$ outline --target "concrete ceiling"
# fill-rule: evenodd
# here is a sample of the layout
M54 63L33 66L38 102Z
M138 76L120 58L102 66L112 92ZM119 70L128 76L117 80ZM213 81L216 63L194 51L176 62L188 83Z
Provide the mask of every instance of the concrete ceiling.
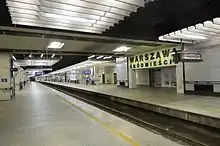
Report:
M0 33L0 51L9 50L17 52L22 52L20 51L29 52L33 52L31 53L37 52L41 53L43 52L47 52L47 47L50 42L55 41L60 41L64 43L64 45L61 49L57 50L48 50L49 53L75 53L80 55L101 54L114 54L113 50L118 47L124 45L131 47L132 47L132 49L126 53L124 53L128 55L140 53L150 50L156 49L159 47L169 47L174 45L176 44L157 42L146 41L132 40L126 39L126 41L122 39L116 38L108 38L106 41L106 37L104 41L103 42L103 37L99 37L91 35L85 37L88 37L85 39L80 38L70 38L71 35L76 35L76 37L79 37L75 34L64 34L61 36L55 36L56 32L53 32L49 37L45 37L44 33L46 32L44 31L40 31L40 35L38 34L33 34L35 35L25 32L24 34L20 35L20 31L15 33L9 33L4 31L3 30L1 35ZM15 28L13 28L13 30L18 30Z
M113 36L118 37L138 39L151 40L158 40L158 37L177 30L191 26L204 21L211 20L216 17L220 16L219 5L219 0L145 0L145 6L137 9L137 12L132 12L129 17L125 17L124 20L120 20L118 24L115 24L108 29L101 35L108 36ZM6 0L2 0L0 2L0 25L9 26L24 27L28 28L39 29L43 27L28 27L21 25L13 25L12 18L9 13L10 9L6 5ZM103 3L106 5L108 0L98 0ZM143 3L144 0L132 0L132 3L135 2L142 1ZM125 1L127 2L131 2L130 0L116 0L121 2ZM7 0L8 1L28 1L26 0ZM54 28L52 29L46 29L49 30L58 31L59 29ZM67 1L62 0L62 3L67 3L71 0ZM93 3L97 0L86 0ZM79 3L74 3L74 5L82 5ZM50 1L61 1L61 0L49 0ZM71 9L70 11L75 11L75 9ZM65 15L69 13L67 13L61 13ZM79 33L79 31L71 31ZM117 8L121 5L116 5ZM18 15L13 13L13 16ZM58 15L59 13L65 11L59 11ZM48 0L42 0L47 2ZM89 34L88 32L83 34ZM65 32L67 30L62 30ZM48 6L51 7L52 5ZM85 13L86 11L82 12ZM73 1L70 2L73 3Z
M120 43L113 43L97 41L98 42L88 41L74 40L62 39L50 38L36 37L24 36L6 35L2 34L4 35L0 35L0 51L8 50L20 52L21 51L33 53L37 51L40 53L43 52L48 52L46 51L53 53L77 53L82 55L99 54L114 54L113 50L118 47L124 45L131 47L133 48L125 54L129 55L144 52L150 50L156 49L159 47L167 47L172 46L175 44L171 44L156 42L146 43L142 45ZM57 40L62 42L65 44L64 45L61 49L55 50L50 49L49 51L47 48L48 44L53 41L57 41Z

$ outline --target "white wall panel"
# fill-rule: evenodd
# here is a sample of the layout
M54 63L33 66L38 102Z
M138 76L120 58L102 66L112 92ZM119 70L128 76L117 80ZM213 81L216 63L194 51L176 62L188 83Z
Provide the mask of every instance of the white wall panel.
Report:
M220 85L214 85L214 92L220 93Z
M136 80L137 85L150 85L149 73L149 69L139 69L141 70L136 70L136 79L137 81Z
M203 44L206 48L206 50L204 50L203 57L203 62L193 63L186 63L186 70L185 68L186 74L186 81L220 81L220 50L219 46L208 48L210 47L205 44ZM202 44L198 44L199 47L203 48L204 47L200 45ZM196 45L191 48L198 48ZM207 42L207 44L212 44L211 42ZM215 41L216 44L216 40L212 40Z

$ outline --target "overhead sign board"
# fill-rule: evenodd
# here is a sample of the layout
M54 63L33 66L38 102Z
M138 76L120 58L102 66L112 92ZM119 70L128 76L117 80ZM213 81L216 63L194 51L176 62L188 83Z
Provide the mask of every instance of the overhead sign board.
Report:
M18 68L11 68L11 71L16 72L14 71L18 71Z
M35 76L39 76L43 75L43 72L35 72Z
M202 52L183 52L182 55L182 60L189 62L198 62L203 61Z
M173 60L173 55L170 54L172 53L174 48L163 48L165 49L155 50L154 50L144 53L130 57L129 58L129 65L131 69L151 68L163 67L174 66L176 65Z
M86 69L86 71L85 69L83 73L87 75L90 75L91 74L91 70L90 69Z

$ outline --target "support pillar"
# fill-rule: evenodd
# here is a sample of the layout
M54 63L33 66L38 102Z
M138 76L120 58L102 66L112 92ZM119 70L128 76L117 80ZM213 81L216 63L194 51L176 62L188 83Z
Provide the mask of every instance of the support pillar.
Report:
M131 69L129 69L129 88L137 88L136 79L136 71Z
M183 64L184 63L180 62L176 65L176 80L177 86L176 87L177 89L177 93L180 93L184 94L184 89L183 74Z
M10 100L12 95L12 90L11 90L12 85L11 70L10 72L11 64L11 55L8 53L1 53L0 56L0 63L1 61L0 66L0 100Z
M185 76L185 63L183 59L182 62L179 62L176 67L176 72L177 80L176 78L177 82L177 93L180 93L185 94L186 88L185 79L186 81ZM184 45L181 39L181 52L185 51L184 50Z

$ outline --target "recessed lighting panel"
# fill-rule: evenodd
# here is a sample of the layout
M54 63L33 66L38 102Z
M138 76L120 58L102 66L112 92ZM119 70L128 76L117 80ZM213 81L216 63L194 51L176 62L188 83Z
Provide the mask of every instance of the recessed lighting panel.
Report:
M57 41L53 41L55 42L51 42L48 46L48 49L61 49L63 47L64 43Z
M130 47L125 46L121 46L112 51L117 52L126 52L132 48Z
M136 12L139 7L145 7L145 0L6 0L7 6L9 10L13 24L25 25L32 26L52 28L69 30L86 32L97 33L101 33L110 27L119 22L119 20L123 20L125 16L129 16L132 12ZM73 25L66 27L62 25L67 24L65 23ZM49 21L50 25L46 25ZM82 26L89 26L85 28Z

